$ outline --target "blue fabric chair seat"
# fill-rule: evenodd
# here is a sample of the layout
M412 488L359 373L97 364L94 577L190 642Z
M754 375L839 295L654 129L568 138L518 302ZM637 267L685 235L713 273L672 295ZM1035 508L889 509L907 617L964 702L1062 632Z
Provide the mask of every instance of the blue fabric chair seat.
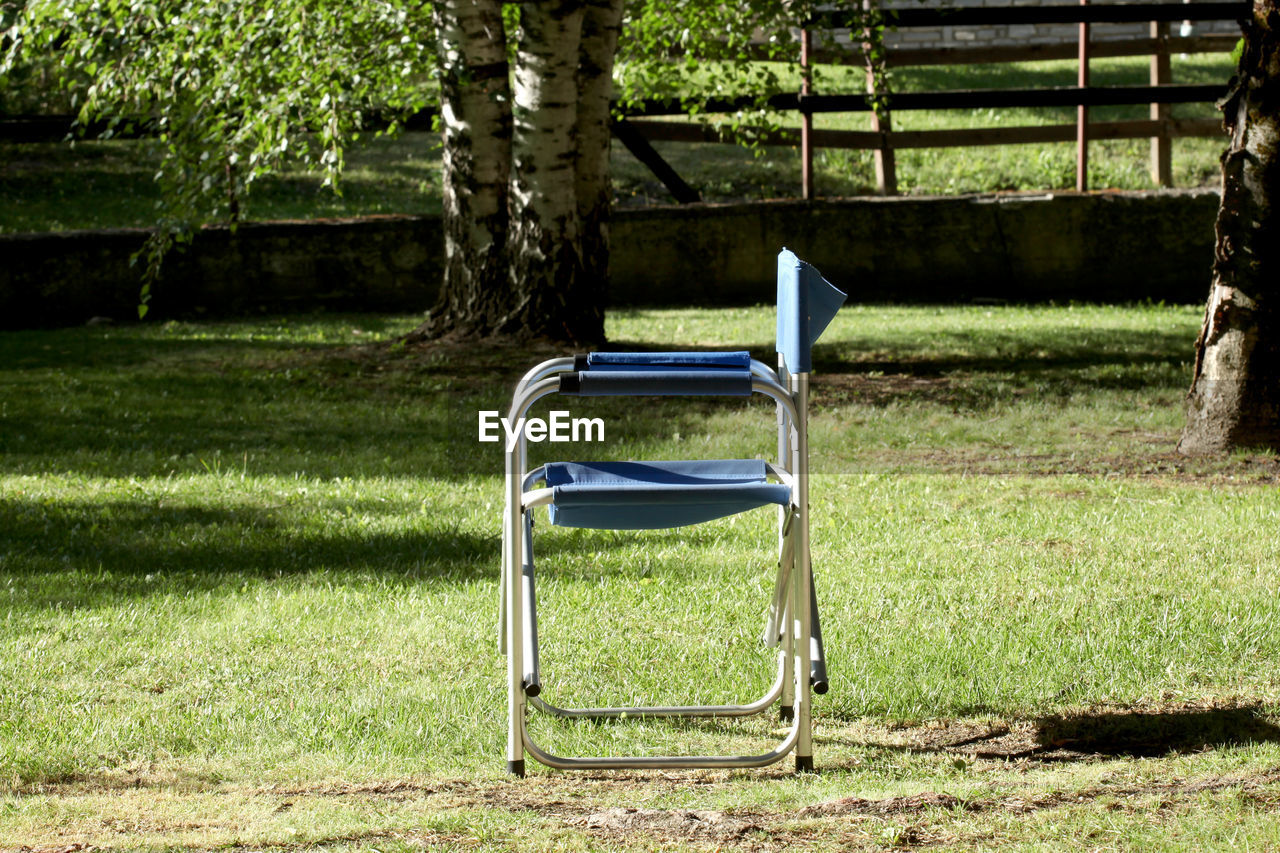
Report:
M651 529L675 527L701 523L770 504L788 505L791 495L789 486L767 482L767 469L763 460L693 460L689 461L603 462L567 462L547 464L544 468L546 485L554 490L554 498L550 510L551 522L559 526L601 529Z

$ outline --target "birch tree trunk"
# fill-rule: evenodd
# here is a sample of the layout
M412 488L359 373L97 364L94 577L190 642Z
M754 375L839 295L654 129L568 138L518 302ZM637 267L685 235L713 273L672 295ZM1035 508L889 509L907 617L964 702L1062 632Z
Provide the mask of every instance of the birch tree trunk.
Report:
M1280 279L1280 211L1273 210L1273 194L1280 192L1280 11L1277 0L1254 0L1252 18L1245 23L1243 52L1230 92L1220 105L1231 141L1222 159L1222 200L1216 224L1216 243L1212 282L1203 325L1197 342L1193 383L1188 395L1187 422L1178 449L1189 454L1220 452L1239 447L1263 446L1280 449Z
M608 286L609 234L609 213L612 201L609 177L610 146L612 137L610 105L613 94L613 69L621 26L623 0L586 0L579 55L578 74L579 97L577 123L576 193L581 225L583 269L587 289L599 294L602 305Z
M405 339L410 341L452 333L468 336L488 336L508 327L513 303L506 250L509 233L509 192L512 128L510 81L506 39L499 0L440 0L433 9L439 43L443 153L443 221L445 244L445 261L441 293L426 322Z
M496 0L438 0L435 13L440 48L444 155L444 213L446 261L441 297L425 323L406 338L410 341L452 333L469 336L542 337L577 343L595 343L604 340L603 307L607 287L612 75L621 24L623 0L528 0L520 6L520 26L514 69L509 68L500 2Z
M508 246L514 302L508 320L510 331L571 342L595 342L603 340L603 294L600 283L586 274L577 182L579 89L577 68L585 14L583 0L539 0L521 5L521 27L514 78L512 221Z

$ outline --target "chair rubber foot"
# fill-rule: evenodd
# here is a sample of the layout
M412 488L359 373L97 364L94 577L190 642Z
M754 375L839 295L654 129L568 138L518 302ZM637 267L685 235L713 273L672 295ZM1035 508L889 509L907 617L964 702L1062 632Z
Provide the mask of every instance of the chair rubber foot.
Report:
M525 777L525 762L522 758L521 760L511 761L507 761L507 769L508 773L516 777L521 778Z
M794 720L794 707L789 705L782 705L779 710L779 714L781 722L790 722Z
M798 754L795 758L795 769L797 773L814 773L814 764L812 756L800 756Z
M824 695L829 691L829 683L824 680L817 680L812 683L812 689L815 694Z

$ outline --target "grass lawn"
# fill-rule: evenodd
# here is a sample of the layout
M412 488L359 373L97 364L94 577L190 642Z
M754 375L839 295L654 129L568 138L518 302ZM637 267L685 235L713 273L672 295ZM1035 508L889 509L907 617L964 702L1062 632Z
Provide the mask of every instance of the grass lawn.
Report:
M141 142L80 142L73 148L64 143L29 145L0 144L0 233L151 225L156 218L155 155ZM261 181L246 202L245 217L261 220L351 216L390 213L422 214L440 212L440 152L434 135L417 133L393 139L371 138L351 150L341 197L310 176L295 172ZM1052 144L904 150L897 153L899 187L905 195L1075 188L1075 143ZM656 143L655 147L710 203L800 195L800 157L796 148L772 147L754 151L735 145ZM895 91L1070 85L1076 80L1073 61L897 69L890 82ZM894 128L904 130L1072 123L1074 108L894 113ZM1091 189L1151 189L1148 140L1095 141L1090 148ZM849 196L875 193L871 151L819 150L816 159L816 181L820 196ZM1217 184L1220 179L1218 160L1226 139L1178 139L1173 142L1174 184L1183 188ZM613 146L612 169L617 204L628 206L672 203L663 185L621 145ZM1175 83L1226 83L1233 67L1227 54L1174 56L1172 78ZM1092 63L1095 85L1136 85L1148 81L1146 58L1100 59ZM858 92L865 86L862 69L829 67L816 82L818 92ZM867 129L869 118L864 113L817 116L818 128ZM1092 114L1099 121L1147 118L1147 106L1098 108ZM1216 116L1210 104L1173 106L1175 118Z
M505 777L504 664L495 647L501 452L476 440L477 410L498 407L532 356L504 348L387 346L417 318L361 315L0 333L0 850L861 849L888 847L1173 850L1280 847L1280 607L1275 568L1280 549L1280 461L1266 452L1190 461L1174 453L1198 307L848 307L815 350L814 552L833 686L816 704L818 774L795 778L786 766L760 771L563 773L536 766L522 782ZM763 512L676 532L593 532L540 526L544 684L552 702L746 698L768 681L769 655L755 643L770 588L770 516ZM605 418L606 444L555 450L568 456L736 456L770 452L770 409L672 399L625 411L614 401L574 400L573 413ZM564 751L755 750L778 725L773 717L735 723L537 724L538 735ZM772 344L772 311L745 309L615 311L607 330L619 345L745 347L764 357Z

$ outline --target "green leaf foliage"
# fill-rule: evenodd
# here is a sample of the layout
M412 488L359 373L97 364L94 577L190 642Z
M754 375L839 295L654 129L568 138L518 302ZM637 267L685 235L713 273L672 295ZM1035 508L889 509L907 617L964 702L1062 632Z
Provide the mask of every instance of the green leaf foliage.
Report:
M433 33L423 4L397 0L350 4L339 0L274 0L270 5L236 0L31 0L12 18L0 64L0 76L14 72L38 59L56 56L61 70L57 83L71 92L80 130L105 127L101 136L121 135L143 122L164 155L155 177L162 190L156 235L145 253L152 278L164 251L179 236L208 221L237 221L254 182L291 164L315 168L336 189L346 146L377 119L384 123L425 104L434 62Z
M0 81L39 77L46 89L59 90L77 115L79 132L107 138L140 135L160 150L154 177L161 190L154 234L139 256L148 282L155 279L166 251L202 224L245 219L255 181L287 170L316 172L337 192L348 146L363 132L396 132L403 118L436 101L437 49L430 2L407 0L273 0L32 0L14 5L0 1ZM617 93L623 108L641 98L675 97L694 115L707 97L758 96L757 108L714 119L746 142L759 130L778 127L781 116L764 108L766 96L796 89L799 26L813 11L812 3L787 0L628 0L616 66ZM518 4L505 4L504 23L513 33L519 26ZM861 4L838 4L858 34Z

